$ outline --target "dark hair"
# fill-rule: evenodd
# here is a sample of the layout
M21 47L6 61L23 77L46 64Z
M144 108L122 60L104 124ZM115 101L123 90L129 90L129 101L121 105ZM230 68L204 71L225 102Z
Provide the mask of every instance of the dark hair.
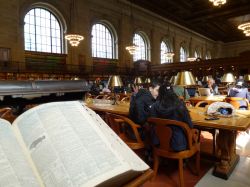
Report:
M166 83L162 85L161 84L159 91L158 100L161 106L168 109L169 111L174 110L178 113L179 117L182 117L184 112L188 110L187 109L185 103L181 100L179 98L175 93L170 83Z
M161 84L157 79L156 81L155 79L150 82L152 83L149 83L148 88L151 87L154 89L155 88L158 86L161 86Z

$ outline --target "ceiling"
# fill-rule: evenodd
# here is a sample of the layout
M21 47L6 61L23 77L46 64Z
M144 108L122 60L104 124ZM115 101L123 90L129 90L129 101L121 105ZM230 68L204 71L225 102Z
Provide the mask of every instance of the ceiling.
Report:
M250 39L250 37L246 37L243 32L237 29L237 26L244 21L248 21L247 18L249 18L250 10L250 0L227 0L227 3L219 7L214 7L209 0L126 0L141 7L151 11L157 14L180 24L212 39L217 41L230 42Z

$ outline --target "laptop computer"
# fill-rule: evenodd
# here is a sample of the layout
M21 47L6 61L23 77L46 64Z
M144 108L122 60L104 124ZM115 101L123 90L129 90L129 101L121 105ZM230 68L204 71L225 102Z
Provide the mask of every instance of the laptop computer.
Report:
M210 96L211 94L211 92L209 88L198 88L199 95L202 96Z

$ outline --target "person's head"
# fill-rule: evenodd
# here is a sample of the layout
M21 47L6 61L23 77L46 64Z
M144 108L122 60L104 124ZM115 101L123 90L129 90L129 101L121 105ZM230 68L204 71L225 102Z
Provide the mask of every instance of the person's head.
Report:
M154 80L150 82L152 83L149 84L149 90L152 95L155 99L157 98L159 93L160 83L158 81Z
M243 76L239 76L239 80L243 80L245 78Z
M181 102L180 100L173 90L173 89L169 83L164 83L166 84L161 85L159 89L159 94L158 99L163 106L170 106L177 105Z
M209 78L207 81L208 86L209 85L213 85L214 83L214 79L213 78Z
M235 86L237 88L242 88L243 86L243 81L238 81Z

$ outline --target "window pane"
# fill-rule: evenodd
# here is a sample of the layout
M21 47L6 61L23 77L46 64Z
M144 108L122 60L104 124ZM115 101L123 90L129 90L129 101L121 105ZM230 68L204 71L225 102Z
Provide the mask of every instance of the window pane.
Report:
M169 59L166 55L166 53L171 52L170 48L168 44L166 42L162 41L161 44L161 63L166 63L173 62L173 59Z
M61 40L62 42L60 24L52 13L45 9L39 8L35 8L31 10L26 14L24 19L25 23L24 30L25 44L25 48L26 50L37 51L53 53L62 53ZM52 42L52 35L54 39ZM61 42L57 42L58 39ZM54 45L54 48L51 46Z
M180 62L185 62L187 59L187 57L185 49L182 47L180 49Z
M106 58L110 58L114 59L115 57L114 50L115 52L115 46L111 31L108 28L108 27L103 24L96 24L94 25L93 25L91 34L92 36L92 55L93 57Z
M133 44L137 45L139 48L135 53L133 56L133 60L135 61L140 60L147 60L147 49L148 51L145 39L143 38L141 34L136 33L134 36L133 40Z
M210 51L207 51L205 58L206 60L211 59L211 55Z

